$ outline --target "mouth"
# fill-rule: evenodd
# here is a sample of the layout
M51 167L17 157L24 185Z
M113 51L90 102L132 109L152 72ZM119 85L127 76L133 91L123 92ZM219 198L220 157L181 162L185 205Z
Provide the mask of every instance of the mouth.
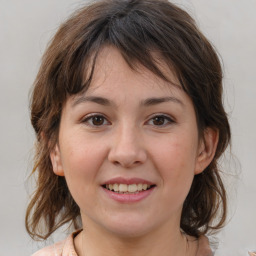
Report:
M113 184L106 184L102 185L103 188L116 193L121 194L136 194L145 191L149 190L155 187L157 185L142 184L144 183L134 184L121 184L115 183Z

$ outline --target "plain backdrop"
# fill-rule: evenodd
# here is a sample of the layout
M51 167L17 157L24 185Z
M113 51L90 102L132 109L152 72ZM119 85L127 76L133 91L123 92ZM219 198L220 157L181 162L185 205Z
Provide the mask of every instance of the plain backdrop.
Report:
M41 57L48 41L54 33L61 22L76 9L84 3L83 1L67 0L0 0L0 118L1 122L0 131L0 250L0 256L11 255L27 256L45 244L33 242L26 233L24 225L25 210L28 200L28 193L31 189L32 182L26 182L32 166L34 134L30 125L29 116L29 91L38 70ZM228 154L223 162L226 173L226 182L229 192L230 206L229 222L225 229L218 234L219 244L219 249L215 254L224 256L248 255L247 250L256 250L256 84L256 28L256 0L202 0L180 1L176 0L175 2L188 11L197 21L201 29L217 48L223 60L225 76L224 80L225 92L224 102L229 115L232 128L232 154ZM49 242L53 242L63 236L62 232L58 232Z

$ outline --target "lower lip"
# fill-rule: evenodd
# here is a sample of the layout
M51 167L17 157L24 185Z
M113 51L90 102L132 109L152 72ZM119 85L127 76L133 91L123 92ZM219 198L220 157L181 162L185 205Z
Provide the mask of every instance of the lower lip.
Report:
M133 203L138 202L146 198L147 197L154 191L155 187L153 187L147 190L143 191L142 191L135 193L127 194L117 193L104 188L103 189L106 194L112 199L118 202L123 203Z

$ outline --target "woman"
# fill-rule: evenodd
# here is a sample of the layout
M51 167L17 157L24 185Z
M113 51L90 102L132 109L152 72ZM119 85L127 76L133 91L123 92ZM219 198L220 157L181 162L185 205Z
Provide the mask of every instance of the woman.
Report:
M37 136L37 149L34 170L37 174L37 188L27 210L26 227L31 236L45 239L65 223L71 222L77 230L64 241L39 251L34 255L160 255L211 255L206 234L223 226L226 216L226 194L219 172L217 161L230 142L230 128L222 103L222 72L220 62L212 46L196 26L192 18L184 11L165 0L109 0L96 2L79 10L61 26L45 53L34 87L31 104L31 120ZM44 233L41 228L43 221L45 228Z

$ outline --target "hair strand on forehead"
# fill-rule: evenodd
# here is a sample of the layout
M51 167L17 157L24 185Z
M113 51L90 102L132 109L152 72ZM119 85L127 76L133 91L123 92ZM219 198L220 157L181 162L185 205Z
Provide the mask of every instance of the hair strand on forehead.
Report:
M58 140L58 134L62 109L68 97L86 92L91 82L97 57L101 49L107 45L118 49L129 66L135 71L139 64L164 80L169 80L159 67L156 55L176 74L182 88L191 99L196 113L198 129L200 136L208 126L219 131L219 140L214 158L204 172L195 176L192 186L183 206L180 227L185 233L197 237L210 231L220 229L225 223L227 209L226 194L218 165L218 160L230 142L230 126L222 102L222 68L217 54L212 45L200 31L189 14L175 5L165 0L101 0L93 3L78 10L65 22L61 26L50 43L45 53L36 79L34 83L31 101L31 121L37 136L37 143L33 173L37 176L36 189L26 212L26 229L33 238L46 239L57 229L66 223L72 223L76 229L80 224L80 210L69 191L64 177L56 176L53 171L49 152ZM45 230L39 230L43 223Z

